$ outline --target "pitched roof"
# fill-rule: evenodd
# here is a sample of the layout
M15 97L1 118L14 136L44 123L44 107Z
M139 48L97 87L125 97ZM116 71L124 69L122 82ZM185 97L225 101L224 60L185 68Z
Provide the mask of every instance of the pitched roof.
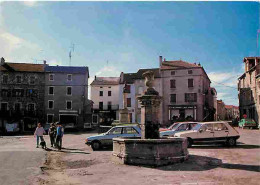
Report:
M124 80L119 82L121 83L125 83L125 82L130 84L135 82L133 81L136 79L144 79L144 77L142 76L144 72L149 71L153 71L154 73L154 77L156 78L160 78L159 68L153 68L149 69L140 69L135 73L124 73L123 76L124 74L123 79Z
M118 85L119 83L120 78L118 77L96 77L92 83L89 85Z
M195 68L202 67L198 64L195 64L180 60L176 60L178 61L163 61L162 64L161 68L162 70L173 69L188 68Z
M65 73L81 73L83 74L88 73L88 67L82 67L66 66L46 66L45 69L46 72L56 72L60 73L58 72Z
M23 72L44 72L44 66L43 64L39 64L23 63L9 63L5 62L1 67L0 65L0 71L7 71L7 70L4 66L8 65L10 67L16 71Z

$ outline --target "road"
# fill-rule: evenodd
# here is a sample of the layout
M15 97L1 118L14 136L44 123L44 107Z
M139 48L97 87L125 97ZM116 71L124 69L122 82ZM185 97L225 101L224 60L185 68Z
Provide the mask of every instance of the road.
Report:
M100 151L94 151L88 146L84 144L85 137L95 133L83 133L65 134L63 142L64 149L60 152L56 150L48 151L46 157L44 151L35 148L34 140L31 136L23 138L9 140L9 143L0 144L0 155L1 165L4 161L4 167L0 166L0 184L7 184L18 182L21 184L47 184L51 185L88 184L101 185L106 184L117 185L130 185L134 184L151 185L170 185L174 184L191 185L195 184L208 185L222 184L235 185L239 184L258 185L260 181L260 130L247 130L239 130L241 137L238 141L238 146L233 148L225 147L221 145L195 146L189 149L189 159L185 162L172 165L155 168L136 166L120 165L116 164L111 161L111 149L107 149ZM43 164L42 173L40 168ZM46 140L49 147L49 140Z
M0 185L23 184L34 184L34 177L42 173L40 167L44 164L47 152L39 148L35 148L36 144L35 143L35 139L31 136L16 137L12 136L5 136L0 138Z

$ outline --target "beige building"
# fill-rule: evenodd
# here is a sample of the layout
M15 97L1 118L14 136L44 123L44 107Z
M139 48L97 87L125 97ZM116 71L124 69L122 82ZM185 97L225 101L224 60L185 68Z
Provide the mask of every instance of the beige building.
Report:
M238 79L239 102L240 118L244 116L242 115L247 115L248 118L252 118L253 119L259 124L260 104L260 65L259 67L260 61L260 57L245 57L243 61L245 66L245 71Z
M217 120L226 120L227 111L225 103L221 100L217 100Z
M231 120L236 118L238 117L239 119L239 108L238 106L230 105L225 105L226 111L226 118L227 120Z
M93 102L93 123L101 123L109 124L114 120L120 119L119 118L119 77L96 77L95 75L95 78L91 84L90 83L91 89L91 99Z

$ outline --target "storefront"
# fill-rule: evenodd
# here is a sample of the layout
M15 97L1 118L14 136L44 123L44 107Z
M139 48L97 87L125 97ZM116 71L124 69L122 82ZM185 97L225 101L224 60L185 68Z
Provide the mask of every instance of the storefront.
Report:
M168 109L169 111L169 120L174 121L192 121L196 120L197 109L196 105L169 105Z

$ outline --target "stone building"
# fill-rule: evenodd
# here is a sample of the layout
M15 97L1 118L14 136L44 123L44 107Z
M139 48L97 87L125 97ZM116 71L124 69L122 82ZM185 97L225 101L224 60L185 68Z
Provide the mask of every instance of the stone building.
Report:
M227 120L231 120L237 118L239 118L239 108L238 106L230 105L225 105L226 111L226 118Z
M0 72L0 127L4 130L4 124L9 123L16 122L20 123L20 127L22 131L31 131L35 129L37 122L44 122L44 84L45 80L44 71L44 64L15 63L7 63L2 57L1 61Z
M96 77L95 75L95 78L91 84L90 83L91 89L91 99L93 102L93 123L96 124L111 124L114 120L118 120L119 118L119 77Z
M125 83L130 86L130 92L128 95L129 102L131 102L128 107L129 108L129 112L132 116L132 122L140 122L140 106L135 98L143 93L141 92L145 91L144 79L141 74L151 69L154 72L155 76L154 84L155 90L159 92L159 95L163 97L159 112L160 123L164 125L170 124L173 121L184 121L188 120L205 121L216 120L216 112L217 106L216 99L217 93L215 89L209 86L211 82L204 69L200 64L190 63L183 61L162 61L161 55L159 58L159 68L149 69L141 69L136 73L121 73L120 80L119 107L122 107L122 88Z
M59 122L65 125L72 127L82 128L85 122L91 122L92 117L91 108L91 102L88 98L88 84L89 72L88 67L57 66L50 66L45 63L45 99L44 101L46 109L46 122L50 123L53 122Z
M245 57L243 60L245 66L245 70L243 74L238 78L239 104L240 118L244 117L242 116L246 114L248 118L252 118L253 119L258 123L259 123L260 106L260 65L259 67L260 61L260 57Z
M225 103L221 100L217 100L217 120L226 120L227 118L226 119L227 115L227 111Z

